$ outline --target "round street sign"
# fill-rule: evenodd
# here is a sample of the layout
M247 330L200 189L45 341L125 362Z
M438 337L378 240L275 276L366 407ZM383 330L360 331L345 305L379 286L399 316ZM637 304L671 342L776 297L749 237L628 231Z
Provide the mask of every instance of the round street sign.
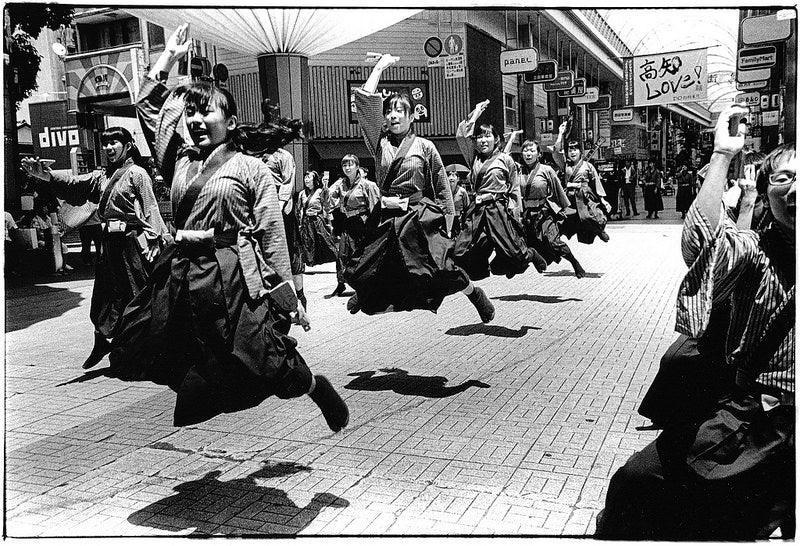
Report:
M452 55L456 55L460 53L463 49L463 42L460 36L455 34L451 34L444 40L444 44L447 54Z
M433 58L438 57L442 52L443 48L443 44L440 38L434 36L427 39L424 44L424 51L427 56Z

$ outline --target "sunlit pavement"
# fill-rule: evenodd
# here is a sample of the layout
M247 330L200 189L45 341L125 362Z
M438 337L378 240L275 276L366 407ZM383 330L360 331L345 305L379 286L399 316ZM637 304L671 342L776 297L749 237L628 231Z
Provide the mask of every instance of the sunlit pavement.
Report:
M352 317L345 309L346 298L323 298L336 286L333 264L312 268L305 281L313 327L308 333L292 329L313 372L327 375L351 407L350 427L334 436L310 399L268 400L255 409L218 417L195 427L172 427L173 392L161 386L117 381L104 375L107 360L86 374L80 367L90 348L93 332L87 316L92 280L74 280L10 287L6 294L6 520L8 536L259 535L591 535L611 475L632 453L656 437L656 432L636 430L648 422L636 413L638 402L655 374L660 356L674 339L674 299L685 268L681 260L679 215L668 209L659 221L609 222L610 243L569 244L590 275L579 281L565 261L538 275L533 268L512 280L501 277L480 282L498 309L494 322L483 326L464 295L448 297L437 314L423 312Z

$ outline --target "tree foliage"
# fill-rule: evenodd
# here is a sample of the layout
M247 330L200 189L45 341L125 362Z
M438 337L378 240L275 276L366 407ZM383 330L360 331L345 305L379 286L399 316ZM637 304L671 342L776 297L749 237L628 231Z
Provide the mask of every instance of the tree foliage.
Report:
M6 11L4 21L4 51L7 61L4 67L5 77L17 109L21 101L31 96L38 86L36 81L40 66L41 56L33 44L43 28L57 30L63 25L67 25L71 22L74 12L73 8L56 4L10 3L5 6Z

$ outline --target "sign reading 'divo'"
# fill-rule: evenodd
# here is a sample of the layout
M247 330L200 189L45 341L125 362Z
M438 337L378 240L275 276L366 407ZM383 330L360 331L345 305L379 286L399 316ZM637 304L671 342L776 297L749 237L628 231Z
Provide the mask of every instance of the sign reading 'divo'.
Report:
M511 50L502 52L500 56L500 70L502 74L514 74L537 70L538 62L538 51L534 48Z
M79 134L77 126L69 127L54 127L56 128L45 127L43 132L38 133L39 144L41 148L76 146L80 146L79 138Z

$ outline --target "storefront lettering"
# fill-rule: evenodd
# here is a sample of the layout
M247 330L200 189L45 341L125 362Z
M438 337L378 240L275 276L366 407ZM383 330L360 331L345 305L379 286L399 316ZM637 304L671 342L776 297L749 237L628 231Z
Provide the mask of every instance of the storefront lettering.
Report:
M79 132L77 128L63 128L52 129L46 126L43 132L38 134L39 142L41 148L73 146L79 146Z

